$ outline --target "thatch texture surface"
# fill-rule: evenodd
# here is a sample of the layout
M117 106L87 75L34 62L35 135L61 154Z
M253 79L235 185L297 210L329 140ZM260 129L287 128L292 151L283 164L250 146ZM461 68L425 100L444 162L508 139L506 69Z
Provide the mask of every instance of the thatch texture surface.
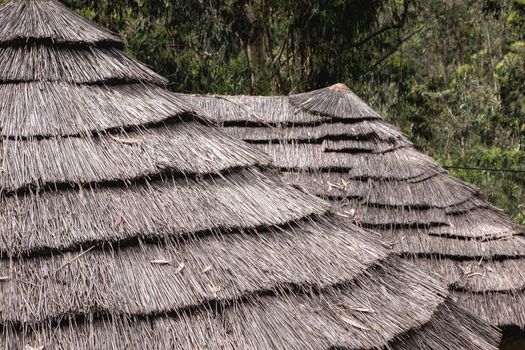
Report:
M37 140L5 140L2 145L2 166L5 171L0 177L0 186L6 191L12 191L28 185L39 186L54 183L85 183L135 179L141 177L154 175L169 170L176 173L197 174L215 173L234 168L252 165L266 165L270 161L263 152L237 139L226 137L213 128L193 122L181 122L168 126L164 126L131 132L114 133L91 137L66 137ZM180 152L172 152L175 147ZM24 154L23 158L18 156Z
M117 49L123 44L113 35L90 24L53 0L16 0L0 7L0 138L2 146L0 184L0 343L6 349L105 349L331 349L419 349L421 344L436 350L448 350L451 343L467 350L495 350L499 336L494 328L481 321L474 324L472 316L452 302L445 284L391 253L379 237L330 212L330 204L283 181L269 165L270 158L257 147L223 134L209 124L216 118L164 89L165 81Z
M276 299L267 297L254 299L240 305L232 305L218 317L212 317L210 312L193 315L182 313L175 318L163 317L152 319L142 319L114 317L110 320L100 320L93 328L80 323L75 323L60 329L55 329L51 326L44 326L38 329L30 336L17 336L11 344L52 344L52 349L96 349L100 348L142 350L187 349L248 349L252 350L267 349L303 349L312 350L333 348L350 349L380 349L384 341L381 337L364 339L359 336L363 327L355 318L345 317L356 303L351 299L354 295L337 295L321 299L317 297L308 300L298 297ZM476 319L466 316L464 311L448 303L439 307L431 322L411 334L395 337L386 346L390 349L455 349L474 350L495 348L493 343L483 340L492 337L489 330L481 339L479 333L471 331L479 326ZM279 331L285 338L275 338L274 329L275 324L281 325ZM335 308L333 313L325 313L331 306ZM366 312L360 311L355 314L366 315ZM191 339L184 335L192 333ZM385 315L389 321L391 315Z
M57 193L45 192L3 197L2 209L0 251L9 257L20 253L50 249L65 249L96 241L104 242L131 239L137 237L160 237L183 236L204 231L246 229L267 225L280 225L309 216L323 214L327 208L323 202L308 195L300 193L281 183L275 183L275 178L266 176L255 170L246 170L221 178L187 179L171 176L164 179L124 187L114 186L105 186L94 188L64 189ZM55 221L60 216L60 222Z
M226 132L233 136L240 137L266 151L273 159L277 168L281 170L285 181L305 191L331 201L333 211L341 218L377 231L395 252L414 261L418 265L443 277L462 304L494 324L514 324L524 327L523 304L512 300L523 300L525 293L525 275L519 271L525 259L525 230L515 224L499 210L480 198L477 188L452 177L431 158L417 151L399 131L382 120L380 116L346 87L339 85L289 97L283 97L185 96L187 100L222 122ZM224 112L233 104L238 112L234 117ZM256 113L258 119L243 125L240 121L247 120ZM493 297L499 307L490 306ZM477 297L468 299L473 292Z
M218 122L230 121L242 125L247 123L251 124L266 123L292 123L296 122L305 123L311 123L322 122L325 118L321 116L313 115L309 113L295 113L295 109L290 106L286 97L267 97L253 98L249 96L218 97L212 97L192 95L185 95L179 94L178 96L185 99L193 105L198 107L207 113L210 118ZM276 108L269 112L266 107L269 103ZM250 103L250 108L246 108L246 103Z
M428 208L445 208L466 202L476 195L477 189L455 180L447 174L440 174L418 182L410 182L402 180L385 181L381 178L365 178L356 175L352 168L347 176L337 172L319 172L315 173L295 172L284 172L284 179L291 183L298 183L305 187L308 191L317 195L330 198L362 198L367 204L372 206L377 205L415 208L419 207ZM449 196L438 195L448 188L452 190Z
M365 153L358 153L349 158L347 154L334 152L324 152L323 145L301 143L295 144L284 144L275 143L271 144L261 144L260 147L264 150L274 159L277 166L286 169L298 169L315 171L319 170L342 169L347 170L350 177L357 178L402 179L416 179L440 173L442 169L425 156L412 149L400 149L383 154ZM404 164L403 168L398 166Z
M390 128L387 124L378 120L362 120L351 124L339 122L301 125L300 123L293 123L288 127L284 128L262 122L251 127L245 126L230 125L224 131L232 136L246 140L251 142L262 141L266 143L271 140L275 141L292 140L302 140L314 143L324 140L372 140L380 144L394 145L401 144L406 144L408 141L402 138L399 132ZM196 106L206 108L206 104L198 103L199 99L195 97L193 98L187 98L190 102L194 102ZM227 110L227 104L222 107ZM233 123L234 119L229 122Z
M304 111L310 113L325 116L332 118L349 119L381 119L381 116L365 103L355 94L350 91L347 87L335 85L327 88L295 95L290 97L289 101L291 105Z
M113 34L106 30L98 27L89 21L71 11L59 2L52 0L29 0L25 1L12 1L2 5L0 16L0 43L5 44L12 42L26 42L34 40L44 40L55 43L78 44L100 44L105 43L119 46L123 44L122 40Z
M378 143L374 141L366 140L332 140L328 139L322 141L322 145L326 153L327 152L347 152L347 151L355 153L384 153L395 150L402 147L402 146L392 144L388 143Z
M443 348L454 349L475 349L486 346L479 339L478 335L472 331L477 326L478 318L472 315L468 316L463 315L461 310L457 305L446 303L440 307L429 324L421 330L418 334L413 336L406 340L402 339L398 340L395 348L406 350L412 349L427 350L431 350ZM499 322L492 322L495 324Z
M503 292L510 291L519 292L525 289L525 264L522 259L511 259L499 261L487 261L481 260L477 262L473 261L460 261L444 258L446 259L434 260L421 259L415 262L420 267L426 270L436 272L447 279L450 284L454 284L459 289L478 293L491 292Z
M525 324L525 294L523 290L515 292L486 292L482 293L460 292L453 292L453 298L476 314L487 320L493 324L508 325Z
M0 47L0 61L4 62L0 69L0 79L7 82L46 81L61 81L75 83L87 83L124 81L133 82L149 82L161 85L166 85L168 81L140 63L128 57L121 51L114 48L100 48L92 47L83 49L73 48L55 48L42 44L28 45L15 47Z
M360 282L370 277L378 278L377 286L370 288L355 287L357 293L368 293L367 308L374 306L373 293L381 294L381 290L394 283L401 294L423 294L413 308L422 306L425 298L431 304L425 305L430 315L443 298L425 289L414 277L409 288L401 287L401 281L395 282L401 270L414 271L405 264L395 268L388 266L391 262L384 262L379 270L376 265L388 257L386 250L372 250L371 241L366 233L355 231L356 238L349 245L346 228L309 222L290 228L286 235L281 235L278 229L269 229L265 231L236 233L223 237L210 235L177 241L172 240L163 244L143 244L141 248L129 247L112 250L103 249L86 251L78 258L78 251L62 255L23 260L6 267L10 279L2 285L3 293L10 303L0 317L4 322L31 323L58 318L73 311L77 313L95 313L99 308L121 314L145 315L197 307L205 302L230 300L276 289L305 288L329 288L334 285ZM408 310L395 300L390 300L393 318ZM330 228L335 231L319 235L317 230ZM379 279L388 275L389 282L383 285ZM389 291L392 299L398 298ZM96 289L90 288L96 281ZM401 295L399 299L412 297ZM344 291L353 289L345 286ZM166 263L154 263L161 260ZM329 257L327 251L333 252Z
M131 84L107 85L82 85L59 82L34 82L0 84L0 136L15 138L62 136L94 133L108 130L159 123L176 116L180 116L184 113L191 113L194 109L161 87L155 85Z
M397 252L405 256L414 256L435 258L446 257L450 257L456 259L474 260L481 259L492 259L496 260L504 258L524 258L525 238L519 235L506 238L482 240L469 240L446 237L435 236L429 233L424 229L410 230L397 229L379 230L383 234L383 238L391 242L393 249ZM451 239L454 239L454 245L450 244Z

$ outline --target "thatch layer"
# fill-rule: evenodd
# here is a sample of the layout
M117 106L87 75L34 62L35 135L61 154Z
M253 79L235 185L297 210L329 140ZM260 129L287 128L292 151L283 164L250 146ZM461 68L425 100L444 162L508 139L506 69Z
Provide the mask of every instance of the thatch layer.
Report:
M87 134L94 132L162 122L171 117L193 112L194 108L164 89L153 85L134 84L114 85L75 85L66 83L48 82L32 82L34 83L0 84L0 136L13 137L42 137Z
M502 326L521 325L525 325L525 292L502 292L472 293L459 291L453 293L455 300L461 305L482 318L493 324L497 324Z
M325 120L320 116L313 116L307 113L297 115L295 108L291 107L285 97L260 97L240 96L224 97L218 96L212 97L196 95L187 95L179 94L178 97L199 108L206 112L209 117L218 122L231 121L233 122L266 125L266 123L278 123L282 122L291 123L298 122L305 123L312 123ZM276 108L268 113L266 106L269 102ZM246 107L246 103L250 103L250 107Z
M334 152L357 153L384 153L396 150L402 147L402 146L389 143L379 142L367 140L323 140L322 145L325 152Z
M444 303L434 315L432 321L426 326L419 331L415 331L413 335L406 339L401 339L395 344L395 349L406 350L414 349L423 350L450 349L480 349L488 345L483 341L480 342L475 330L479 321L474 315L467 315L456 305L452 303ZM497 346L495 343L491 346Z
M328 139L337 140L342 139L373 140L382 141L389 144L400 145L405 145L409 142L402 138L400 133L388 127L386 123L378 121L363 120L352 124L346 123L333 123L314 125L293 125L286 128L264 124L259 125L259 127L235 126L229 126L223 130L228 134L246 141L254 143L258 142L279 141L293 140L315 142ZM190 102L196 99L183 98ZM218 118L209 112L212 118ZM196 104L196 106L201 106L201 104ZM229 125L225 121L224 125Z
M377 229L382 233L382 237L392 244L394 251L405 256L422 256L449 257L457 259L474 260L485 259L489 260L494 259L521 258L525 258L525 237L518 235L509 237L481 240L475 239L471 240L446 237L441 237L437 235L430 235L425 227L417 229Z
M130 58L121 51L114 48L105 48L87 47L83 49L65 47L61 48L51 47L41 44L11 47L0 47L0 60L3 64L0 68L0 80L6 82L57 81L76 83L101 83L105 82L112 83L116 81L135 82L147 82L162 85L166 85L168 81L140 63Z
M518 272L525 257L525 230L511 222L503 213L480 198L478 189L450 176L430 158L416 151L407 139L395 128L387 124L348 88L338 85L332 87L290 97L254 98L228 96L204 97L207 103L200 103L196 97L187 98L212 114L223 113L228 107L227 100L247 116L257 107L258 123L240 124L240 118L227 114L215 118L222 121L228 133L242 138L268 152L288 183L332 202L334 212L340 217L368 228L376 229L396 252L415 261L427 269L443 275L459 296L462 303L472 293L478 293L476 297L463 304L495 324L515 324L525 327L520 307L510 299L525 283L525 275ZM481 269L484 265L480 261L487 262L486 272L474 272L474 276L482 277L459 280L458 270L474 263ZM445 268L438 261L449 258L454 260L455 266ZM489 306L495 294L502 310ZM274 116L281 112L280 119Z
M394 206L380 206L368 205L363 199L357 200L333 200L334 210L339 216L351 219L365 226L380 229L421 229L413 231L416 236L421 234L450 239L463 239L483 241L498 239L504 240L513 236L521 236L522 232L519 226L507 220L504 215L490 207L483 207L475 208L460 214L455 213L449 214L445 210L437 208L426 209ZM405 235L407 231L398 231L399 235Z
M434 229L429 230L430 234L440 236L452 238L461 238L491 239L495 238L502 239L512 236L522 235L522 228L512 222L500 212L490 208L483 208L470 211L461 215L449 215L447 225Z
M348 171L349 177L358 178L395 179L402 180L426 177L443 172L442 168L438 166L427 157L412 149L403 148L383 154L358 153L350 157L343 153L325 152L322 145L312 144L283 144L263 144L259 146L272 157L277 167L286 169L317 170L343 169ZM405 165L400 168L400 164Z
M422 334L435 337L453 331L434 317L453 304L444 285L406 262L400 262L376 236L328 213L329 204L280 180L268 167L268 157L255 147L216 132L206 122L214 119L162 88L163 80L114 48L121 43L110 34L94 27L53 0L16 0L0 8L0 67L0 140L2 147L0 186L0 344L11 349L193 349L197 348L238 349L315 349L337 347L364 350L398 346L398 339L408 339L404 346ZM472 325L470 315L459 308L448 316L473 330L468 340L451 338L464 349L494 350L499 335L485 323ZM446 349L444 342L437 349Z
M340 172L325 172L319 173L297 172L287 172L283 174L285 180L291 183L299 185L312 193L325 198L359 198L371 206L377 205L416 208L445 208L463 203L469 200L477 194L477 188L454 180L453 178L446 174L438 174L422 181L416 182L409 182L402 180L385 181L380 178L355 179L355 172L352 168L347 175ZM448 188L452 190L446 197L439 194ZM354 155L353 159L359 161L359 155ZM356 166L362 167L358 163Z
M440 226L447 224L447 214L445 210L437 208L430 208L426 209L397 206L378 206L366 205L362 199L349 199L351 198L341 199L338 198L330 200L330 202L338 216L354 220L359 223L368 227L383 228L389 228L394 227L399 228L403 227L406 228Z
M226 137L213 128L193 122L179 122L171 125L125 133L115 133L91 137L67 137L38 140L3 140L2 145L2 157L1 162L4 172L0 176L0 185L4 191L11 191L30 186L42 186L52 184L75 183L79 184L128 180L149 176L168 171L181 174L203 174L216 173L231 169L255 165L265 165L269 163L267 156L259 150L236 139ZM19 154L25 154L22 159Z
M69 10L58 1L54 0L17 0L6 3L0 6L0 43L6 44L12 42L25 42L33 40L50 41L54 43L73 43L123 45L122 40L108 31L96 26L91 22Z
M521 259L511 259L499 261L486 261L482 259L478 261L459 261L448 259L417 259L416 265L428 271L433 271L444 277L449 283L454 285L459 289L476 293L497 292L503 292L512 291L517 293L525 291L525 262Z
M167 176L161 180L123 187L119 186L62 190L58 193L48 192L2 198L1 215L0 251L11 257L24 252L66 249L97 241L106 242L126 240L138 237L157 237L184 236L212 230L230 230L255 228L268 225L281 225L314 215L322 215L328 208L323 201L297 191L277 182L273 176L266 176L255 170L246 170L221 178L210 177L195 180Z
M321 300L317 298L306 304L302 299L300 304L294 299L274 300L267 298L251 299L249 303L230 306L226 312L213 316L209 312L190 317L182 313L173 318L163 317L151 319L140 319L115 317L85 324L75 324L62 328L44 326L31 335L14 334L12 345L25 344L35 347L47 345L56 350L77 349L98 349L102 347L109 350L122 349L143 350L184 349L245 349L249 350L268 349L287 349L316 350L323 348L364 349L375 343L374 349L379 349L384 339L364 339L360 336L363 326L355 321L353 315L360 312L366 315L366 309L355 308L356 303L345 296L338 299L337 311L330 315L324 313L328 305L334 305L333 300ZM453 349L474 350L497 349L497 343L493 339L496 333L494 329L486 329L481 340L477 332L479 324L475 318L466 314L449 301L440 306L429 324L391 341L388 345L388 349L415 349L448 350ZM190 333L194 335L191 339L183 336ZM294 317L288 318L290 311ZM291 310L288 306L297 307ZM280 329L274 328L277 323Z
M61 315L72 313L89 313L103 310L124 314L145 315L174 310L192 308L211 301L228 300L283 288L323 288L369 278L389 275L391 279L397 279L400 270L407 270L406 264L396 268L385 267L383 273L376 272L377 263L388 258L388 252L364 232L348 225L339 226L325 222L308 222L291 226L284 234L277 228L259 232L195 237L179 241L170 240L163 244L144 244L138 249L134 247L94 250L13 262L4 261L1 268L9 279L1 284L2 296L9 302L0 317L4 322L27 323L41 322L47 319L59 319ZM421 293L421 304L425 298L431 304L425 306L431 314L434 307L430 301L440 302L413 279L412 288L401 289L398 293ZM365 288L370 297L386 287L378 282L376 288ZM400 315L407 310L393 300L390 308L400 308L394 314ZM394 300L397 296L389 290L387 294ZM353 236L352 242L348 238L349 230ZM370 308L374 303L372 299L366 306ZM95 282L96 288L90 288Z

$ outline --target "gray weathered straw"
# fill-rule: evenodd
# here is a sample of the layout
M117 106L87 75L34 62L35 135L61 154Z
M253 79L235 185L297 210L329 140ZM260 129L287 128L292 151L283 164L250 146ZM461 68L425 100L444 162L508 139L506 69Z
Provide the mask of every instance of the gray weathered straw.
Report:
M227 133L256 145L267 152L282 171L285 181L330 201L334 212L341 218L379 232L395 251L428 271L436 272L445 278L453 294L461 304L495 325L517 325L525 328L525 230L515 224L499 210L480 198L478 189L449 175L430 158L418 152L400 132L385 122L349 89L339 84L332 87L288 97L204 96L182 96L188 101L199 107L224 126Z
M269 157L254 146L221 133L209 124L213 119L164 89L164 80L119 50L123 42L52 0L16 0L0 7L0 134L2 149L0 180L0 347L7 349L130 349L134 350L195 349L445 349L488 350L497 348L498 332L452 302L444 284L390 253L374 234L330 213L328 202L285 183L269 165ZM384 127L384 139L397 138ZM365 141L358 146L368 150L373 145ZM362 129L373 131L370 124L362 124ZM369 108L358 112L368 116ZM410 172L416 179L422 172Z

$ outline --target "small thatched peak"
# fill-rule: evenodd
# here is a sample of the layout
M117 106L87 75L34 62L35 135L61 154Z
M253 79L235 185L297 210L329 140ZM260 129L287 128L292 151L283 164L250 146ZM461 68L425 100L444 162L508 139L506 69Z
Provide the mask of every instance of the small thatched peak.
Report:
M432 159L416 150L408 139L392 125L381 119L358 119L364 116L373 115L368 106L341 83L327 88L291 97L247 97L223 96L221 101L230 101L244 111L244 117L238 114L222 119L227 133L256 145L269 154L287 182L330 201L338 215L360 225L380 232L383 238L391 244L394 251L424 269L444 277L458 303L492 324L500 326L514 325L525 329L525 229L516 225L500 211L482 199L477 188L451 176ZM204 102L189 100L207 111L227 111L229 106L222 103L213 105L206 97ZM240 123L251 111L257 111L260 124Z
M361 99L344 84L339 83L329 87L309 92L291 96L289 98L291 105L304 111L335 119L350 119L354 120L375 119L381 119L380 115L376 112Z
M100 44L116 46L122 46L123 41L115 35L108 31L98 27L93 23L73 12L56 0L15 0L0 6L0 44L12 42L45 41L66 44Z
M346 92L353 92L345 84L341 83L337 83L329 87L328 88L335 91Z

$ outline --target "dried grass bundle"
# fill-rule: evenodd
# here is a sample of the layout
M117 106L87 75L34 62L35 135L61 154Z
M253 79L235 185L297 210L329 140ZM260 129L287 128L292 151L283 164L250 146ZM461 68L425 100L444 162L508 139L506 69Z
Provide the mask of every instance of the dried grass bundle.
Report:
M165 172L184 174L210 174L253 165L267 165L270 161L263 152L241 141L224 136L213 128L194 122L181 122L170 125L122 133L117 133L80 137L60 137L38 140L5 140L2 144L2 166L5 172L0 175L0 187L7 192L15 191L29 186L38 187L50 185L73 183L78 184L131 180L151 176ZM25 155L22 159L19 154Z
M81 84L88 83L92 84L97 83L134 82L152 83L159 85L167 85L168 81L142 64L127 56L121 51L114 48L100 48L94 47L78 48L64 47L60 48L41 44L35 44L12 47L0 47L0 80L6 82L57 81Z
M262 124L258 127L232 126L227 122L223 122L227 127L223 129L228 134L252 143L259 143L271 141L306 141L314 143L324 140L373 140L382 143L392 144L398 146L408 145L409 143L398 131L391 128L383 122L363 120L355 123L351 123L331 122L318 125L307 123L303 125L295 123L287 127L277 126L271 126L266 124ZM268 108L273 110L273 105L269 103ZM193 100L185 98L188 101Z
M123 129L133 126L140 126L162 122L172 117L180 116L186 113L193 113L194 109L164 89L153 85L134 84L112 85L77 85L65 83L47 82L34 82L32 83L0 84L0 136L15 138L66 136L102 132L109 129Z
M34 40L41 41L46 41L56 43L76 44L80 43L85 44L105 44L110 45L123 46L123 41L115 35L106 30L99 27L68 9L57 0L15 0L6 3L0 6L0 43L5 44L12 42L25 42Z

